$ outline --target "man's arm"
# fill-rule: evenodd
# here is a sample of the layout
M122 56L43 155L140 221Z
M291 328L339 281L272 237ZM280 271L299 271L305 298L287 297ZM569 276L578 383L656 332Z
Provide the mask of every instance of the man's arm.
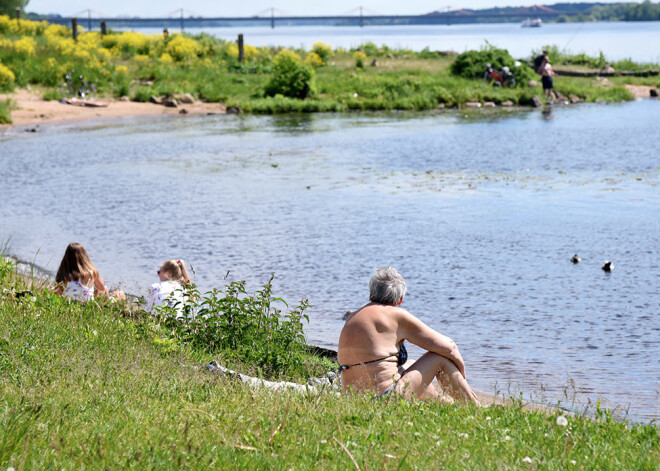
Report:
M466 377L464 361L455 342L450 338L439 333L405 310L399 308L398 313L399 320L398 325L398 337L406 339L418 346L430 352L438 354L447 358L453 362L464 377Z

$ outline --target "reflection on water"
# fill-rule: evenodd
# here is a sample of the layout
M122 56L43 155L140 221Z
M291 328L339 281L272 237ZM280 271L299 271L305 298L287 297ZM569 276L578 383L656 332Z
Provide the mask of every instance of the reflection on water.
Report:
M196 282L204 289L220 285L229 269L229 279L246 279L253 289L276 273L275 292L292 301L308 297L313 307L307 332L310 342L335 347L345 310L358 307L367 300L367 281L374 267L389 264L398 267L410 285L405 307L458 343L467 361L470 380L479 390L521 390L546 402L572 405L573 391L581 402L603 399L605 406L626 408L637 421L658 417L660 338L659 204L656 124L660 116L658 103L650 100L619 105L553 108L550 121L542 112L381 114L192 117L45 127L40 135L12 132L0 138L2 192L0 238L11 237L13 250L22 257L55 268L68 242L83 242L105 279L129 292L143 293L163 259L183 258L194 266ZM617 266L609 275L599 268L607 258ZM575 266L568 260L577 252L584 262Z

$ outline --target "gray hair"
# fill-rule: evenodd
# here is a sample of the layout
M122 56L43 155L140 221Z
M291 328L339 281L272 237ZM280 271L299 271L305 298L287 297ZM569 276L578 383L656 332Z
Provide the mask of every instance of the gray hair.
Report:
M405 281L395 268L391 267L380 267L376 269L369 282L370 301L377 303L396 306L406 293L406 285Z

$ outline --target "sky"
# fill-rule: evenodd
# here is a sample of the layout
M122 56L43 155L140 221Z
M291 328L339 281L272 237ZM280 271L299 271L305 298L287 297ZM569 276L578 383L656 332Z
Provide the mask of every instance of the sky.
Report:
M439 10L467 8L478 9L499 6L527 6L542 2L535 0L409 0L335 0L328 2L320 2L316 0L247 0L240 2L224 0L112 0L30 0L26 11L44 14L55 13L65 16L77 15L89 9L98 12L98 16L110 17L119 16L164 17L170 16L176 10L183 8L194 16L255 16L274 6L277 10L276 15L343 15L363 5L365 14L421 14ZM565 0L546 0L545 4L568 2ZM621 0L599 0L605 3L613 3Z

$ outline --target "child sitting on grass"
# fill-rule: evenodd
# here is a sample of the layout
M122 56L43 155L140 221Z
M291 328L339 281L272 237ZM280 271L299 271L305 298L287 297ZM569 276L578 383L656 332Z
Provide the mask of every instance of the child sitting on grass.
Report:
M155 307L165 305L176 308L178 315L182 315L184 300L184 288L190 284L191 282L183 260L169 260L162 263L161 267L157 272L160 281L151 285L147 297L145 311L155 313Z
M84 247L78 243L70 243L67 247L63 258L56 275L56 280L57 286L54 290L58 295L82 302L93 300L95 296L108 297L112 299L126 299L125 294L120 290L116 290L109 294L107 289L99 273L91 261Z

